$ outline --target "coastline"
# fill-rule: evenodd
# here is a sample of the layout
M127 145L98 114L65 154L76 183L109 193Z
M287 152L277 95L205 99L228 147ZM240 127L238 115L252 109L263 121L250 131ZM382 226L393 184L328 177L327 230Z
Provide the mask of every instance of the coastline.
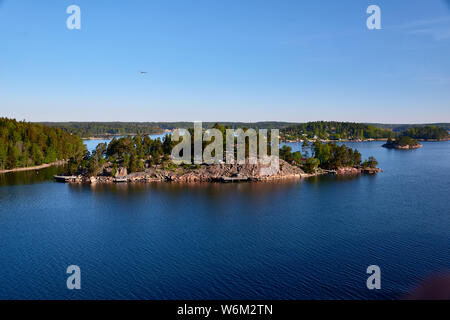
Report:
M311 143L315 142L317 140L321 142L365 142L382 141L386 141L389 139L385 138L382 138L378 139L367 139L363 140L359 139L342 139L338 140L322 139L308 139L284 140L286 139L281 140L281 142L286 143L301 143L305 140Z
M127 133L125 134L108 134L96 136L82 137L80 138L83 140L101 140L112 139L115 137L131 136L135 136L138 134L134 133ZM166 133L169 133L165 131L161 131L161 132L152 133L144 134L140 134L143 135L158 135Z
M413 145L409 145L401 146L397 144L383 144L382 147L390 149L403 150L412 150L417 149L423 147L423 145L421 144Z
M367 142L382 141L386 141L389 139L385 138L381 138L379 139L367 139L363 140L353 139L330 140L326 139L317 139L321 142ZM422 139L418 138L420 139L416 139L417 141L430 142L435 142L450 141L450 138L438 139ZM300 140L283 140L280 142L287 143L300 143L304 141L305 140L298 139ZM307 141L311 143L316 141L317 140L311 139L307 139Z
M91 184L102 183L132 183L139 182L143 183L152 182L198 183L199 182L213 182L226 183L245 182L268 181L303 179L326 174L345 175L375 174L383 171L378 168L344 167L333 170L318 169L315 173L306 173L301 169L288 163L280 159L280 168L276 173L269 175L260 174L262 168L257 165L248 164L236 165L203 165L199 168L193 169L185 169L181 167L174 169L167 169L159 166L148 168L144 171L127 174L128 173L122 171L121 175L112 176L107 174L92 176L85 174L73 176L54 176L55 180L60 182L77 183L87 183Z
M54 166L62 165L67 163L67 160L59 160L51 163L39 165L37 166L25 167L10 169L0 170L0 174L12 172L16 172L27 171L38 170Z

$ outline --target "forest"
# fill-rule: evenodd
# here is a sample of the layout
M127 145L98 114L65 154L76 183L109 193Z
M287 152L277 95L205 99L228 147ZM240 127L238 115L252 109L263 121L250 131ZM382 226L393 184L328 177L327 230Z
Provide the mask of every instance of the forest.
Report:
M0 118L0 170L5 170L23 167L27 167L50 163L60 160L66 160L77 155L84 154L85 147L82 140L78 136L68 133L62 129L49 127L41 124L30 123L6 118Z
M429 126L425 126L421 127L413 127L406 130L401 133L402 136L406 136L414 139L435 140L440 140L449 139L450 135L447 130L441 127Z
M331 140L352 140L381 139L394 138L400 135L412 136L417 139L443 139L448 135L447 131L450 125L446 124L424 125L400 125L356 123L352 122L319 121L300 123L269 121L262 121L260 122L218 122L220 126L233 129L239 128L268 129L279 129L281 137L285 140L303 140L304 138L313 139L317 138ZM60 128L70 133L75 134L83 138L113 136L156 134L162 133L166 130L171 130L177 128L183 128L188 129L193 127L193 122L44 122L43 125ZM203 122L202 126L206 129L214 127L215 122Z
M186 129L193 128L193 122L45 122L41 124L53 127L57 127L74 134L78 135L83 138L111 136L130 135L160 134L164 132L164 130L171 130L177 128L182 128ZM252 123L246 122L220 122L221 126L234 129L239 128L252 128L256 129L260 128L273 129L281 129L294 124L285 122L266 121L264 122L256 122ZM202 125L205 129L212 128L217 122L203 122Z
M320 138L321 139L335 140L346 139L351 140L362 139L360 140L369 139L378 139L391 137L393 134L391 130L378 128L374 126L362 123L325 121L318 121L316 122L310 122L287 127L281 130L281 135L285 140L312 139Z
M86 173L92 176L101 174L105 164L109 162L112 167L111 175L115 175L117 171L120 167L126 168L128 173L142 171L147 167L161 164L168 161L173 147L175 143L171 140L171 136L167 135L161 140L160 138L152 139L147 135L137 135L118 138L113 138L109 144L103 143L98 144L95 150L79 155L70 159L68 166L69 173Z
M362 157L359 151L348 147L344 145L338 145L334 142L323 143L317 140L311 144L310 144L305 140L302 146L302 151L298 151L292 152L292 148L285 144L280 150L280 158L290 163L295 164L303 169L306 173L313 173L319 168L329 170L338 169L344 167L352 167L375 168L379 164L373 156L362 162Z
M43 122L44 125L52 127L60 128L67 132L80 136L82 138L96 137L128 135L158 134L163 132L163 129L154 123L148 122Z

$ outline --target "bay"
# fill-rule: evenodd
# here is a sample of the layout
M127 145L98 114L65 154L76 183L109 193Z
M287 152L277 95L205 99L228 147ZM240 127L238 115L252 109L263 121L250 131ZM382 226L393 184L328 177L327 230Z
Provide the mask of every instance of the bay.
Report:
M299 181L227 184L167 184L73 185L56 183L51 179L61 168L48 168L43 170L0 175L0 299L361 299L395 299L403 296L419 281L433 272L450 269L450 213L448 199L450 188L450 142L423 142L423 148L407 151L384 149L380 142L344 143L358 149L364 157L375 156L384 172L374 176L346 177L324 176ZM373 264L380 266L382 275L382 290L367 290L366 285L366 268ZM81 266L82 290L66 289L66 267L73 264ZM293 150L300 149L300 144L292 143Z

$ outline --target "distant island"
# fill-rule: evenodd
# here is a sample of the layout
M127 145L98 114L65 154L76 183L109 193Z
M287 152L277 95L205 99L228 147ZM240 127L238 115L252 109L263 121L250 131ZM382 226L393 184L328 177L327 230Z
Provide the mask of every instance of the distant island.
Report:
M411 149L417 149L423 146L417 140L426 141L445 141L450 140L450 136L449 132L445 129L441 127L429 126L425 126L421 127L414 127L407 129L399 134L395 139L389 138L386 143L381 146L388 148L408 150Z
M422 147L422 144L418 143L418 141L417 140L407 136L401 136L401 137L395 140L389 139L386 143L381 146L387 148L400 149L407 150L412 149L416 149Z

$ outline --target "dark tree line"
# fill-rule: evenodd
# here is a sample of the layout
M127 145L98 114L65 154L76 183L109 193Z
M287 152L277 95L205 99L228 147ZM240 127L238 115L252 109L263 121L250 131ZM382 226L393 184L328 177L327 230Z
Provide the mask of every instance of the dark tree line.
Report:
M425 126L423 127L416 127L410 128L401 133L402 136L406 136L415 139L422 139L429 140L427 139L437 140L441 140L450 138L450 136L447 130L441 127L429 126Z
M54 162L58 160L65 160L84 153L85 147L82 141L78 136L70 134L63 130L58 128L54 128L39 124L31 123L5 118L0 118L0 169L9 169L39 165Z
M382 129L368 124L347 122L336 122L318 121L316 122L310 122L287 127L281 130L282 136L287 139L299 139L303 138L314 139L318 138L323 139L337 140L342 139L374 139L387 138L393 135L391 130Z
M83 138L104 136L113 135L136 135L157 134L164 131L154 123L142 122L48 122L44 125L60 128L70 133L75 134Z
M45 122L44 124L49 126L61 128L68 132L78 135L83 138L113 135L144 135L161 133L166 129L171 130L177 128L182 128L186 129L193 128L193 122ZM263 129L280 129L294 124L293 123L277 122L271 122L267 121L265 122L248 123L238 122L223 122L219 123L211 122L205 122L201 125L206 129L212 128L217 125L224 127L234 129L248 127L246 128Z

